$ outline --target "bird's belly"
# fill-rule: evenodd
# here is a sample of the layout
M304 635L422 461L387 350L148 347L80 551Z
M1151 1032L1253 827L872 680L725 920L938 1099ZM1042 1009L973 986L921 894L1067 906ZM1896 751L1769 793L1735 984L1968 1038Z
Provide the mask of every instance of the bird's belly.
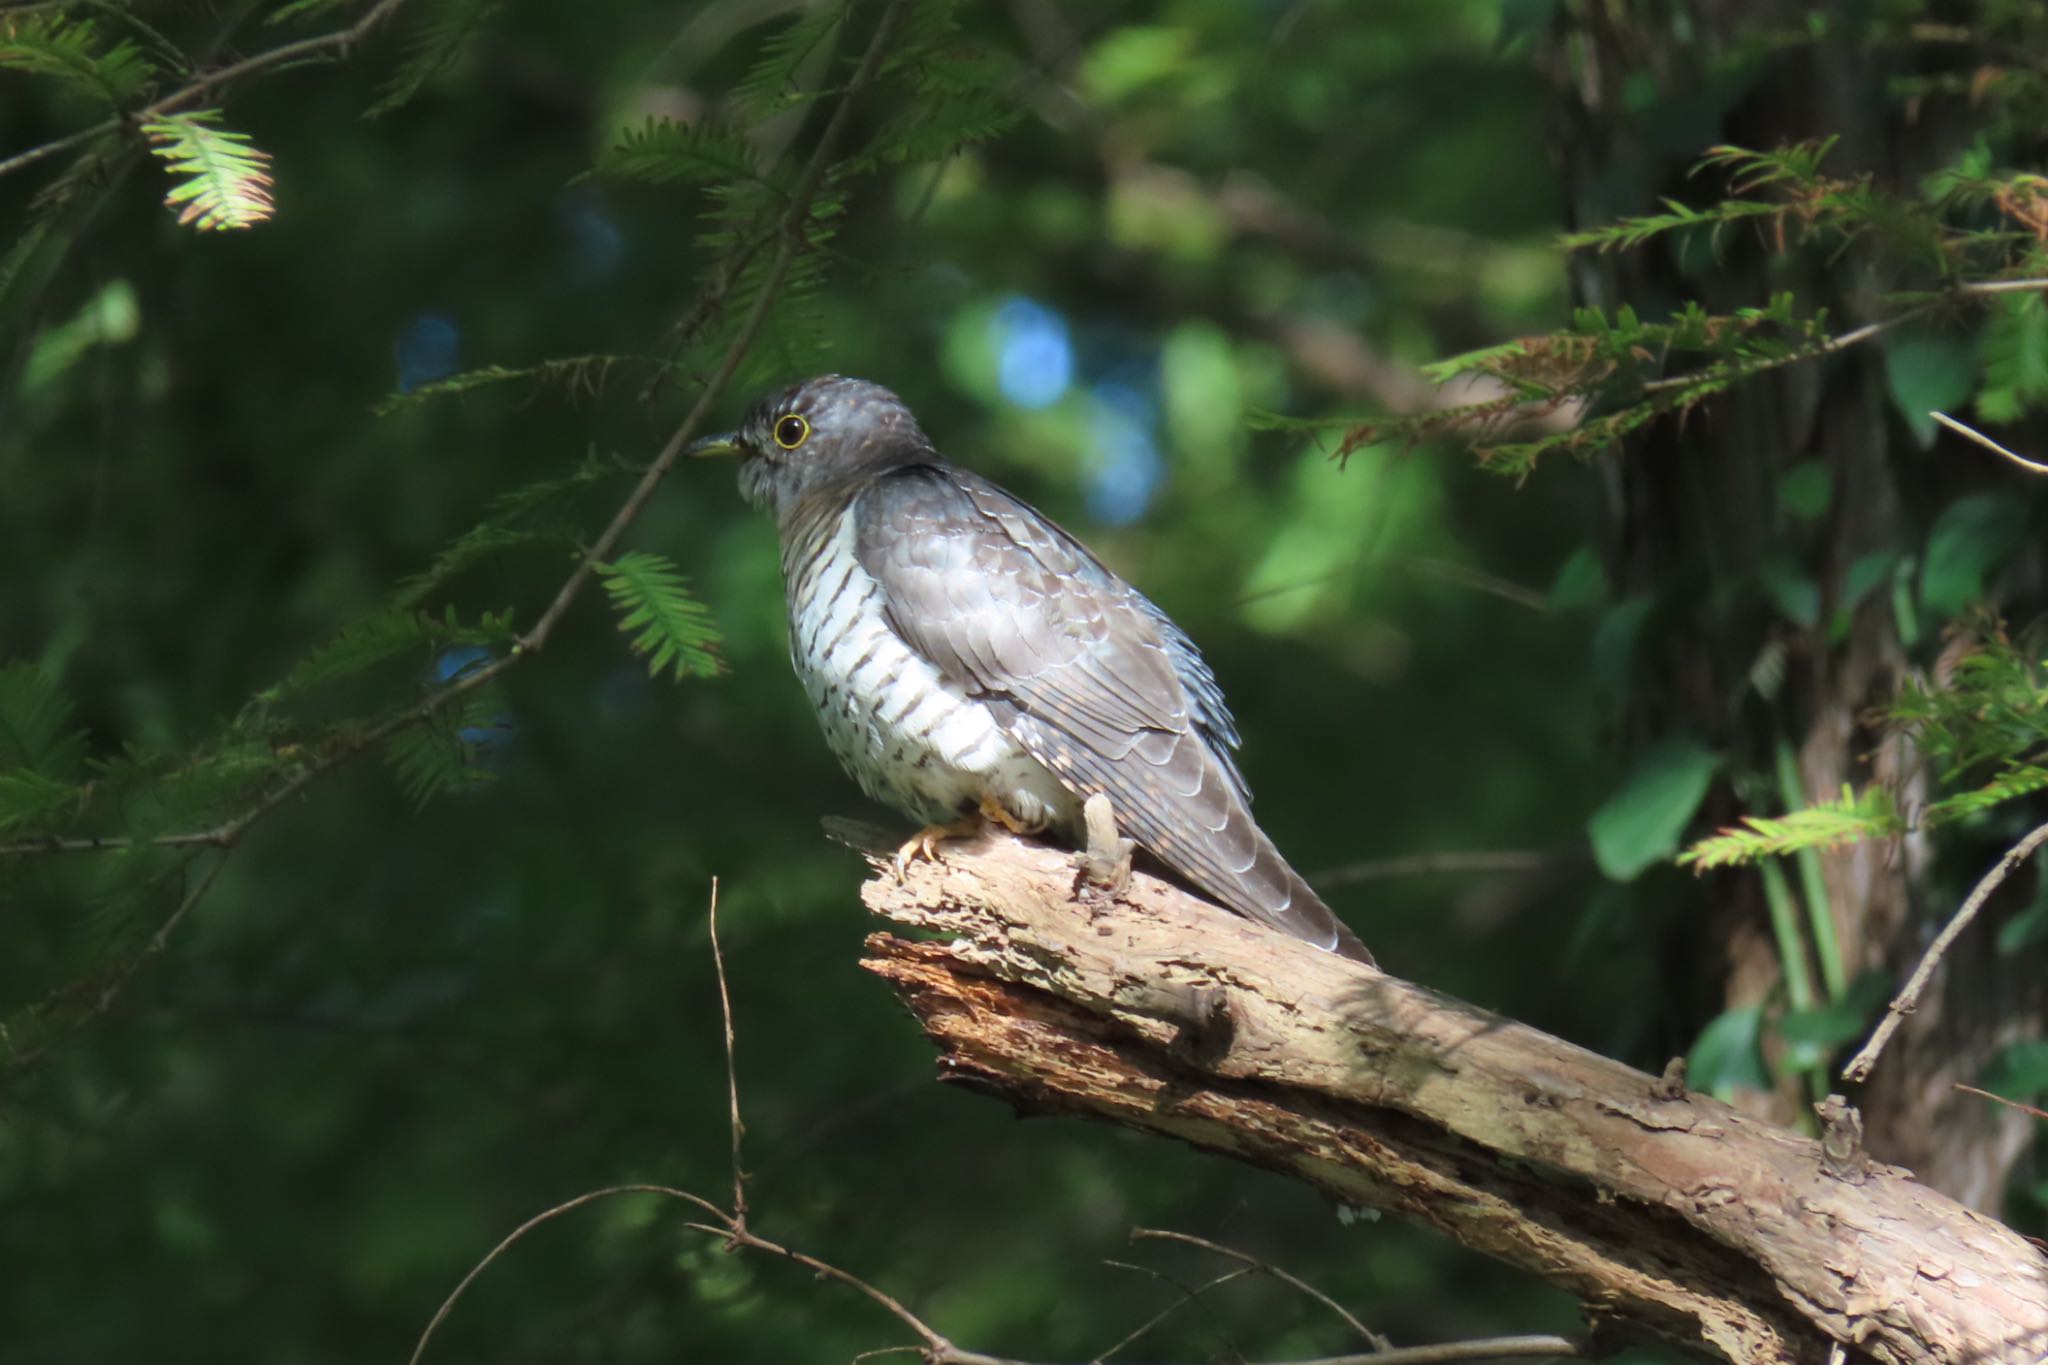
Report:
M849 544L843 557L830 553L793 588L790 605L792 662L819 716L827 741L842 765L868 794L924 822L941 822L976 807L989 795L1021 824L1032 829L1073 825L1079 802L1046 767L1033 758L999 725L989 705L967 695L903 642L885 618L878 589L853 558Z

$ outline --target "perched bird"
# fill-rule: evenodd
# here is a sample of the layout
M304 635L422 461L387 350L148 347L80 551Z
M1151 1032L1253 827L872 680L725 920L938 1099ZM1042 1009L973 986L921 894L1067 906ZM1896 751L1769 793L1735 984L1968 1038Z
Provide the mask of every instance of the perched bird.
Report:
M779 535L793 661L836 757L867 793L927 824L899 859L993 818L1019 832L1053 831L1075 841L1114 822L1176 875L1233 911L1318 946L1369 963L1372 956L1286 862L1251 817L1249 791L1230 754L1240 741L1213 674L1187 636L1159 609L1052 521L994 484L945 460L895 393L859 379L824 375L758 401L735 431L696 442L692 455L740 455L739 486L749 502L774 514Z

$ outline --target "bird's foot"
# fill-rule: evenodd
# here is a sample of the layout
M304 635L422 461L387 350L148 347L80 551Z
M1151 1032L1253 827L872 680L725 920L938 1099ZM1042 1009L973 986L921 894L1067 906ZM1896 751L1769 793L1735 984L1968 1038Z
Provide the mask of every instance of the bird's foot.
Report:
M1039 831L1009 812L993 794L984 793L979 804L978 815L980 819L992 824L997 824L1017 835L1031 835Z
M984 824L983 812L975 811L947 823L926 825L899 847L894 858L894 865L899 883L905 880L909 863L918 858L933 861L939 861L938 845L950 839L966 837L980 833Z
M1084 801L1083 816L1087 842L1079 857L1079 883L1115 894L1122 891L1129 885L1135 842L1119 834L1111 801L1106 793L1096 792Z

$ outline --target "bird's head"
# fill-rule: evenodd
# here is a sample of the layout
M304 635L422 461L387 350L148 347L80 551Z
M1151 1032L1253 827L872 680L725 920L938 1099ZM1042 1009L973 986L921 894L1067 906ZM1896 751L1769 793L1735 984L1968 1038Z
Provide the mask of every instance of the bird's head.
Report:
M932 447L906 405L890 390L864 380L828 375L809 379L756 401L735 430L697 440L686 452L693 456L737 455L741 459L739 482L742 493L754 506L781 510L812 490L858 472L912 462L932 455Z

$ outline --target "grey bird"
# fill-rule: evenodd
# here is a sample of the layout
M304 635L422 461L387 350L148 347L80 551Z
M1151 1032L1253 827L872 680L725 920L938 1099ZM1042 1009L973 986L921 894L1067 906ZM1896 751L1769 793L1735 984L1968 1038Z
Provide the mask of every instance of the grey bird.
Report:
M1240 915L1368 964L1372 955L1296 873L1252 819L1249 790L1231 755L1240 740L1213 673L1190 640L1161 610L1052 521L993 483L944 460L900 398L875 383L833 375L810 379L756 402L735 431L695 442L691 455L740 455L739 486L749 502L772 513L779 535L793 663L840 763L869 795L927 824L899 858L992 818L1015 830L1082 841L1105 796L1115 823L1176 876Z

